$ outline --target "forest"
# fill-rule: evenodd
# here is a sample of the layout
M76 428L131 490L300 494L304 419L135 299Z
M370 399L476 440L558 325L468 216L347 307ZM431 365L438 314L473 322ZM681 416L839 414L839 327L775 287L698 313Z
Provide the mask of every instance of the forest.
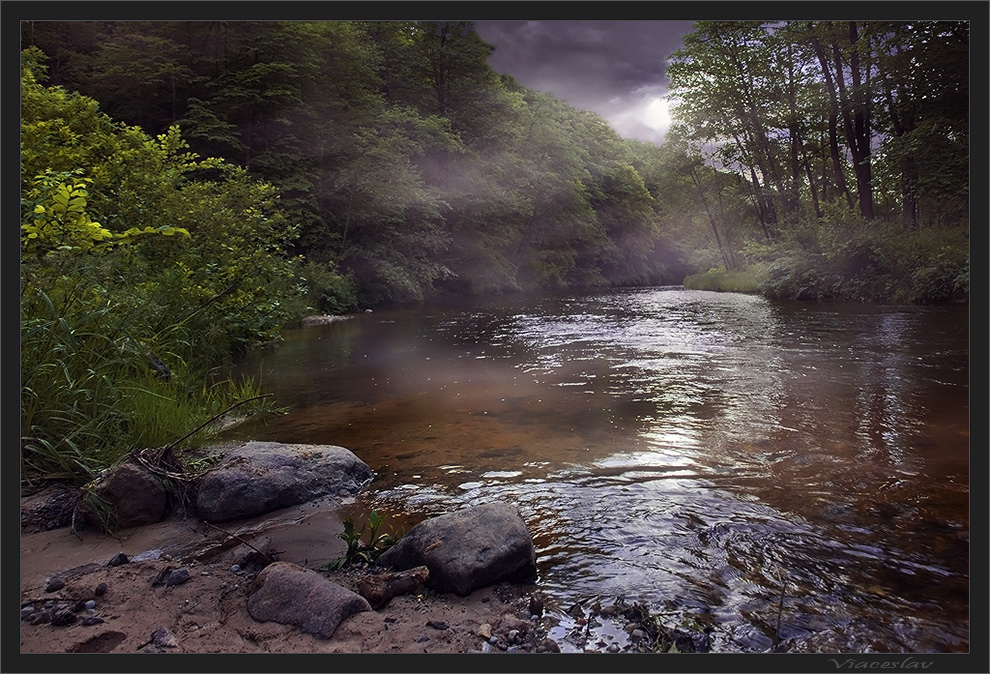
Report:
M21 442L24 479L68 478L84 483L131 448L171 443L229 406L253 400L245 409L264 408L253 381L224 381L218 366L311 313L336 314L445 296L660 284L752 292L792 300L924 303L967 301L969 290L969 36L966 22L699 22L667 65L674 125L662 146L621 138L601 116L522 86L486 64L492 49L467 22L25 21L21 29Z

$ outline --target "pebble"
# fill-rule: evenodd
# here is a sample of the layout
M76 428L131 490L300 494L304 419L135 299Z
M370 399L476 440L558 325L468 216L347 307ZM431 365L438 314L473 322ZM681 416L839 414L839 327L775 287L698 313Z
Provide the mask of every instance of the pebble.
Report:
M632 639L637 640L641 640L646 638L646 633L641 629L636 628L632 630L630 635Z
M100 597L105 595L108 588L107 584L105 582L101 583L95 588L94 593L95 596Z
M120 552L108 561L107 566L113 567L128 563L129 560L126 554Z
M488 643L492 645L494 645L498 643L498 637L494 635L488 639Z
M85 602L84 607L86 609L91 609L95 608L96 604L97 603L93 600L89 600Z
M491 638L492 634L491 632L492 628L489 623L482 623L478 629L477 634L486 640Z
M241 569L240 565L236 564L234 564L230 566L230 571L233 573L238 573Z
M610 653L618 653L620 650L620 646L619 648L618 644L612 643L607 647L607 651Z
M25 620L35 612L33 606L26 606L21 609L21 620Z
M104 619L98 616L88 616L81 621L81 626L90 626L103 623L105 622Z
M154 646L160 647L173 648L178 645L174 634L166 627L160 627L152 633L152 639Z
M59 590L65 587L65 582L60 578L51 578L48 583L45 590L47 592L54 592Z
M190 573L188 569L184 568L180 568L171 572L166 580L165 585L168 586L172 586L179 585L186 582L190 579Z
M132 558L131 562L153 561L161 558L163 554L163 550L159 549L153 549L140 553Z
M509 644L517 644L519 641L519 630L513 629L508 632L507 637Z

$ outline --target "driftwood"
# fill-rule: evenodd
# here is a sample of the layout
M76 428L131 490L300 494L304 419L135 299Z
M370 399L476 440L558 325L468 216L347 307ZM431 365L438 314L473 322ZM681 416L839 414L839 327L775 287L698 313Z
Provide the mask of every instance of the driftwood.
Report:
M420 588L429 577L429 569L425 566L419 566L400 572L388 572L371 575L361 580L358 584L358 593L365 598L374 609L382 608L395 596L412 592Z

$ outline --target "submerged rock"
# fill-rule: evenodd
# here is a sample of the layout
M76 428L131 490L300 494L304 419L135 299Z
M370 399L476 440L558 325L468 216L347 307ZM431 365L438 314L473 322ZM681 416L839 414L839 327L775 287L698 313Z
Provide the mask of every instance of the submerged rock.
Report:
M524 582L534 579L536 575L535 554L532 538L517 508L506 502L493 502L426 520L416 525L391 548L377 558L377 564L403 570L423 565L430 569L427 585L440 592L452 591L463 596L475 590L501 581Z
M371 469L349 450L338 446L291 444L252 441L245 444L229 453L220 464L202 478L197 497L197 510L200 517L210 523L251 517L327 496L352 495L360 491L374 477Z

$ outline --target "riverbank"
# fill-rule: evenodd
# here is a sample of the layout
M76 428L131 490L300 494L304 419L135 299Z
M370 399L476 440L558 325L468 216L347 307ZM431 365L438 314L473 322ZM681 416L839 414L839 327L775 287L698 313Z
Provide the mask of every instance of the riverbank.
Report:
M306 634L294 626L254 620L245 608L252 580L261 568L257 549L307 568L318 569L341 552L341 542L329 532L338 530L345 513L334 500L309 503L238 523L231 532L174 516L156 524L123 530L115 537L87 528L75 534L67 527L21 535L20 649L22 654L83 653L455 653L652 652L661 634L643 606L622 604L561 607L537 585L498 584L475 591L464 597L423 589L394 597L385 607L352 615L343 621L329 640ZM328 574L333 581L353 591L370 570L352 568Z

